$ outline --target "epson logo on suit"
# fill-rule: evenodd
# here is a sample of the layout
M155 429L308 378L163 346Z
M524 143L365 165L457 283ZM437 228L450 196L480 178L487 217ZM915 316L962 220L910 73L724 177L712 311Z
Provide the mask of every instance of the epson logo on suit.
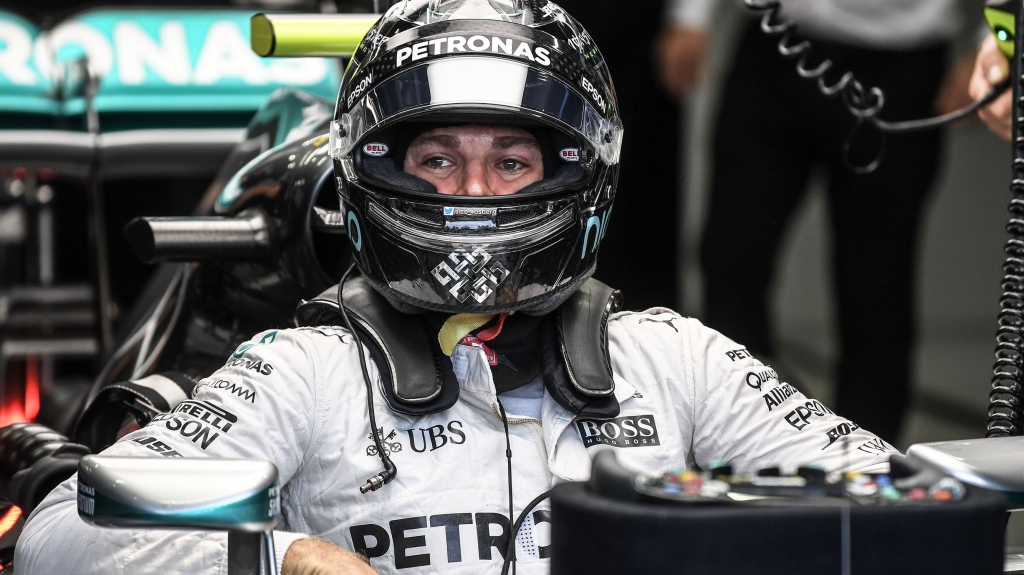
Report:
M597 445L608 445L616 447L635 447L658 446L660 442L653 414L626 416L608 420L577 419L576 423L580 436L586 448Z

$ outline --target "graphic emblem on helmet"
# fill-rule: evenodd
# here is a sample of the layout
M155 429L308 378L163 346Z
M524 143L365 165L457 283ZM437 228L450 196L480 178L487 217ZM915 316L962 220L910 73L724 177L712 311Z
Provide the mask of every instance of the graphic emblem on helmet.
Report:
M448 292L460 302L464 302L470 296L479 303L484 302L511 274L500 262L492 261L491 255L481 247L477 247L471 252L462 249L458 249L449 254L446 259L437 265L432 271L433 277L443 286L448 288ZM455 284L448 287L451 282Z

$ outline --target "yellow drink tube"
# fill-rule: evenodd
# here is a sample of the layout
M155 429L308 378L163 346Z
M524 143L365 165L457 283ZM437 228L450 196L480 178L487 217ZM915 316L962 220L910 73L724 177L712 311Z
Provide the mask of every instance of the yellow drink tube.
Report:
M380 18L380 14L274 14L258 13L251 18L251 48L257 54L264 57L346 57L351 56L369 29Z

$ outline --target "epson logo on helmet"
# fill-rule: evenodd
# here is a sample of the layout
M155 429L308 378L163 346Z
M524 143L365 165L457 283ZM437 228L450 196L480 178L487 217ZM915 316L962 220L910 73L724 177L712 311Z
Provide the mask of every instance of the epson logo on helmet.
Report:
M396 54L396 68L406 63L418 61L428 57L456 53L484 53L501 54L526 59L544 66L550 66L550 53L548 49L541 47L533 47L527 42L494 36L473 35L475 36L454 36L419 42L399 49Z
M348 106L351 107L354 101L364 93L366 89L373 81L373 73L368 73L357 85L352 88L346 101Z
M593 99L598 105L601 110L603 111L605 107L605 100L593 85L585 76L581 76L580 81L581 86Z
M559 151L559 155L562 160L568 162L580 162L580 150L577 148L566 148Z
M363 146L363 153L370 156L379 157L387 155L389 151L389 147L385 144L381 143L368 143Z

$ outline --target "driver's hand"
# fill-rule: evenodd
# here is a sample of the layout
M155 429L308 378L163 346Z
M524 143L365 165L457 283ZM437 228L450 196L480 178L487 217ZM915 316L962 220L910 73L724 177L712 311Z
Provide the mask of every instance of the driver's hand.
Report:
M660 34L654 48L654 54L659 78L664 89L672 97L678 99L685 98L694 87L703 79L708 49L708 35L703 29L668 25Z
M291 543L287 550L282 565L282 575L376 575L376 571L360 556L321 540L315 539L301 539Z
M980 46L969 85L969 92L971 97L976 100L982 97L993 87L1006 79L1010 72L1009 63L998 47L996 39L993 35L989 35ZM1011 139L1012 90L1003 94L991 104L978 112L979 116L993 133L1008 141Z

